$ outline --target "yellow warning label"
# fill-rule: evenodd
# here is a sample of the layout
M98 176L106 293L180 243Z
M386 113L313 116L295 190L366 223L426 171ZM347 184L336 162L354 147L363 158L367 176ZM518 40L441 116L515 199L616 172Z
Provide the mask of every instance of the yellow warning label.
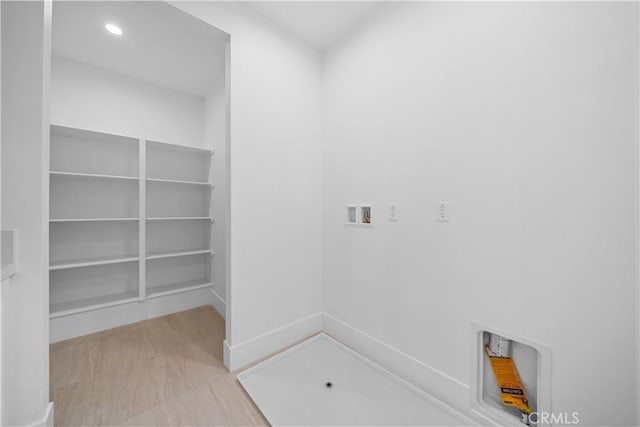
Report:
M486 346L485 350L492 366L501 395L502 401L505 406L512 406L527 414L532 412L528 405L528 400L520 379L515 365L512 359L507 357L497 357L490 354Z

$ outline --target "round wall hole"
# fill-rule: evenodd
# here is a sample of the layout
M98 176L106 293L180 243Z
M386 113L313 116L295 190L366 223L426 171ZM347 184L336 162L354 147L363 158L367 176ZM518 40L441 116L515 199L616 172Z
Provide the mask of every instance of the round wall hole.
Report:
M333 388L333 383L331 382L326 382L325 384L325 388L329 389Z

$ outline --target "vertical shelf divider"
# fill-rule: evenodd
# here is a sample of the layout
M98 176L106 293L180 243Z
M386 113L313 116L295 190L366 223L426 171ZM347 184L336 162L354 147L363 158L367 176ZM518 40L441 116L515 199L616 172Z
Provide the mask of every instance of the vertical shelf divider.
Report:
M213 205L213 191L216 189L213 185L208 193L209 201L209 216L213 219L209 224L209 246L213 254L215 253L215 249L213 245L214 237L214 221L215 221ZM207 176L207 180L210 184L214 184L214 168L213 164L215 151L216 150L212 149L209 158ZM211 291L214 295L218 295L215 291L213 286L215 279L215 271L214 258L211 256L209 266L209 275L212 286Z
M145 301L146 297L146 139L140 139L139 142L139 301Z

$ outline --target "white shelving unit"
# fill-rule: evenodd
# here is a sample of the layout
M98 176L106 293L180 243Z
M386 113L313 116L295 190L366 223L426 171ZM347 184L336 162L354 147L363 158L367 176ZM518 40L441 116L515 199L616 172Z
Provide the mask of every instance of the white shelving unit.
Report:
M174 295L211 287L211 269L213 253L211 249L211 190L215 187L209 181L212 151L141 139L52 125L51 129L50 200L50 317L54 319L126 304L143 303L148 299Z

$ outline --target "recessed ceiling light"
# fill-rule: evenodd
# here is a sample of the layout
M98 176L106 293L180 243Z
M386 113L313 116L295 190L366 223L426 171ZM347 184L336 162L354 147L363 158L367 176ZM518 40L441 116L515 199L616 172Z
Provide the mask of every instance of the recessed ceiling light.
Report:
M105 25L106 30L115 35L120 36L124 33L123 32L121 28L114 24L109 23Z

